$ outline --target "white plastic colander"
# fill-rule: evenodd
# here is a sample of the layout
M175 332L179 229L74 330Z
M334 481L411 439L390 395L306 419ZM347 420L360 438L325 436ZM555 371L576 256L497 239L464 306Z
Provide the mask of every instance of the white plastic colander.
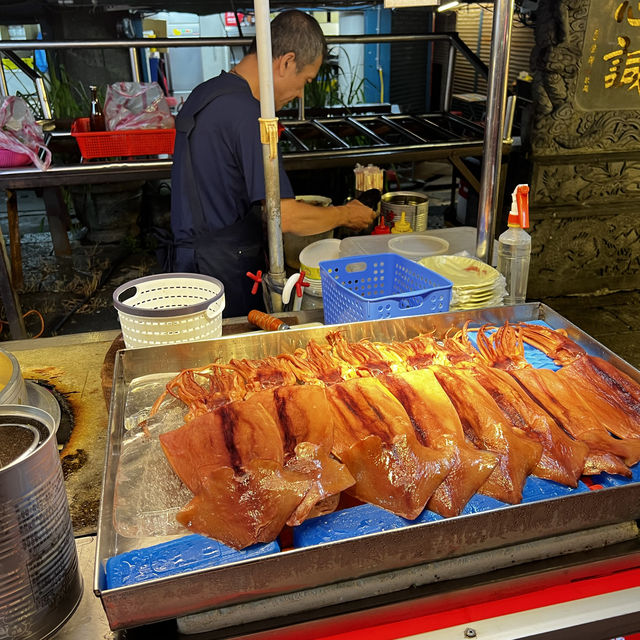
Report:
M225 304L223 284L214 277L189 273L171 273L143 277L123 284L114 291L113 298L114 305L117 310L126 348L136 348L210 339L220 337L222 333L222 314Z

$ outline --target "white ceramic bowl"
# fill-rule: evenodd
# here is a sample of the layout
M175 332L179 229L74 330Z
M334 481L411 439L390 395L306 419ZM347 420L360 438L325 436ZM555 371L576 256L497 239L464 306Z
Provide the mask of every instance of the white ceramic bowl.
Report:
M417 261L427 256L440 255L445 254L449 247L449 243L445 240L434 236L427 235L407 234L399 234L390 238L388 242L388 249L393 252L415 261Z
M313 243L304 248L300 254L300 270L305 272L308 278L320 281L320 276L319 263L325 260L336 260L339 256L339 251L341 240L337 239L324 239Z

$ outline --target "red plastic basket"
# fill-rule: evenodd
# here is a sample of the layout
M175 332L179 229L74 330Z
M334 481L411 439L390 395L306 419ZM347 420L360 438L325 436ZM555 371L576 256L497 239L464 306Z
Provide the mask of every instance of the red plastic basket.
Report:
M85 159L98 158L168 154L173 154L175 138L175 129L143 129L96 132L90 131L89 118L80 118L75 120L72 126L71 135L76 139L82 155Z

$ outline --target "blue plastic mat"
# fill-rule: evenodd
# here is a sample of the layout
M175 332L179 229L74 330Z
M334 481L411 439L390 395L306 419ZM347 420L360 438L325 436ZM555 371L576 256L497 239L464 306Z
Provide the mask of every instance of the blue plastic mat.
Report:
M364 504L305 521L294 529L294 547L303 547L376 533L412 525L440 520L444 518L426 509L417 519L411 521L369 504ZM555 482L530 476L523 489L523 503L539 501L589 491L589 487L581 481L575 489ZM466 505L461 515L465 515L498 509L509 505L485 495L475 494ZM635 467L640 470L640 464Z
M181 538L148 547L125 552L109 559L106 564L106 580L108 589L126 586L146 581L249 559L271 554L280 551L280 546L276 541L266 544L259 544L239 551L226 546L212 539L199 535L188 535Z

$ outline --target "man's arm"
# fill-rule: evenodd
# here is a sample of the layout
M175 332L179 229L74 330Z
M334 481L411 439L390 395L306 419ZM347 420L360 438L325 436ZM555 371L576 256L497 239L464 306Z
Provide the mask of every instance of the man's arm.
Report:
M291 198L281 199L281 224L282 232L290 232L301 236L305 236L325 232L340 226L344 226L358 230L368 227L375 220L376 212L356 200L351 201L347 205L323 207L316 206Z

